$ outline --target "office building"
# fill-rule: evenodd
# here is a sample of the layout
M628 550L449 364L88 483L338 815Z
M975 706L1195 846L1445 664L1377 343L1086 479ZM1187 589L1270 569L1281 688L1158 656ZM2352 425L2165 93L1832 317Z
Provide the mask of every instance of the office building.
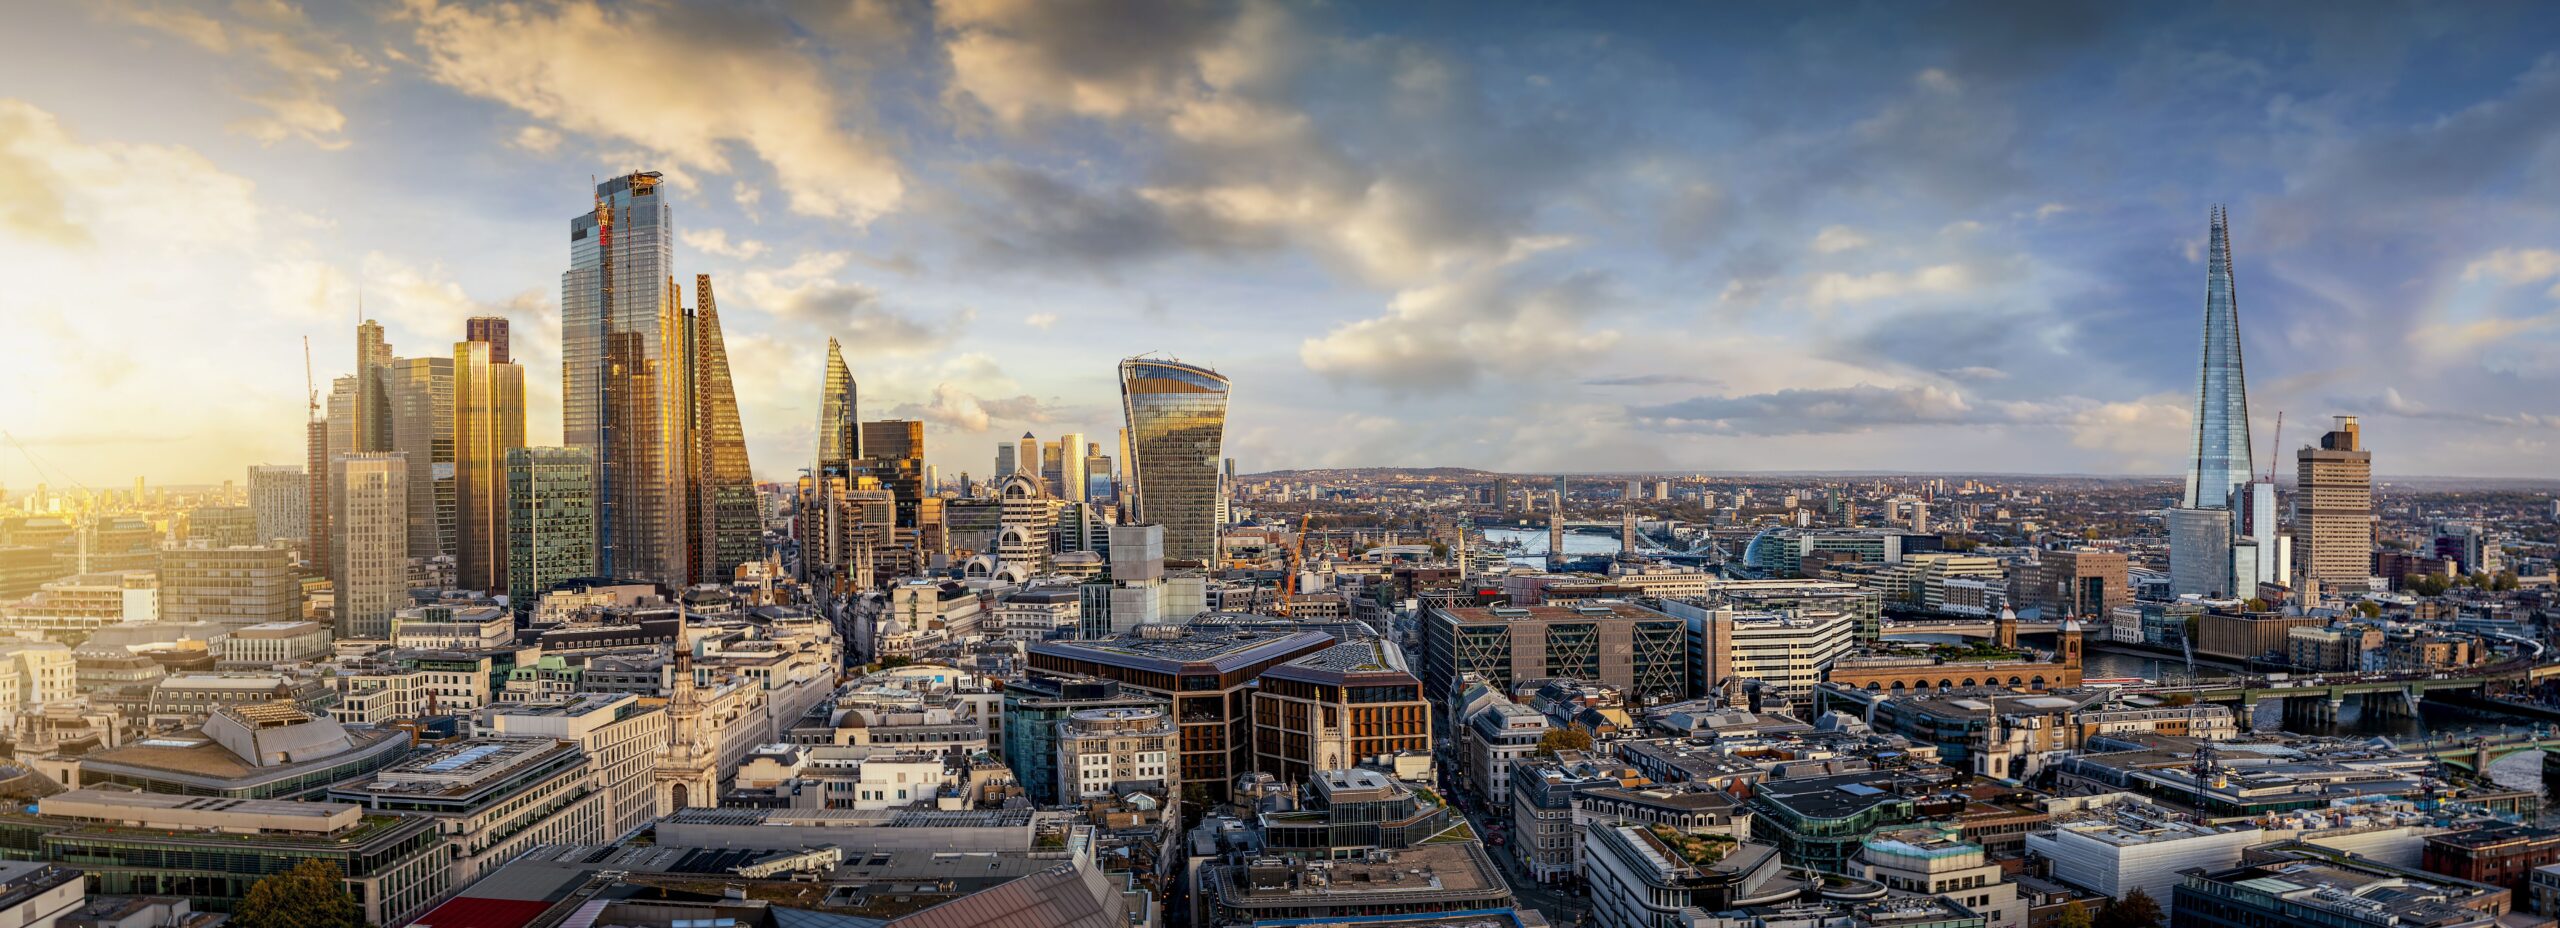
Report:
M1071 502L1082 503L1089 500L1087 444L1083 434L1071 432L1062 436L1053 463L1043 464L1058 474L1054 491L1060 498Z
M414 497L408 491L409 466L405 454L394 452L338 455L331 462L330 485L335 575L332 579L337 634L341 638L387 639L392 614L407 603L409 525L407 508Z
M455 402L454 361L448 357L395 358L385 371L392 410L392 451L403 454L408 470L405 486L407 494L408 550L413 557L451 556L456 553Z
M2507 889L2518 901L2532 897L2530 882L2534 870L2560 863L2560 832L2528 825L2499 824L2490 826L2430 835L2425 839L2421 867L2428 872Z
M2233 491L2251 479L2252 457L2247 398L2227 209L2216 208L2209 217L2208 276L2199 382L2195 408L2191 458L2182 509L2226 509Z
M1686 697L1690 667L1688 626L1681 618L1632 603L1613 600L1587 600L1564 605L1432 608L1422 620L1422 678L1428 698L1447 712L1465 674L1474 674L1502 692L1529 680L1562 677L1619 687L1631 703L1654 704Z
M864 455L858 413L857 386L843 357L838 341L832 337L828 339L818 427L818 454L816 465L818 474L849 475L852 462Z
M1594 821L1588 828L1584 872L1593 909L1586 923L1593 928L1672 928L1721 922L1706 915L1751 906L1774 906L1798 901L1809 894L1811 882L1788 872L1792 864L1767 845L1689 836L1665 827ZM1873 924L1845 919L1815 924Z
M1019 448L1016 442L1000 442L997 447L994 467L991 473L991 481L1016 472L1018 468L1016 459Z
M189 510L187 514L185 540L191 543L202 543L214 546L248 545L265 543L259 536L256 514L249 506L207 506Z
M2209 508L2172 508L2165 513L2170 540L2170 574L2172 595L2224 599L2237 596L2233 569L2233 513L2224 507Z
M1347 641L1273 667L1262 675L1260 689L1253 694L1255 768L1289 782L1302 782L1316 771L1342 769L1403 753L1426 754L1432 750L1429 706L1422 698L1420 681L1408 670L1401 649L1384 639L1365 638Z
M2499 923L2512 906L2512 896L2503 888L2387 864L2297 843L2287 843L2253 852L2251 862L2224 869L2197 869L2184 872L2174 891L2174 905L2164 902L2176 928L2259 928L2288 925L2315 925L2324 928L2486 928Z
M540 844L603 844L615 837L606 833L606 792L594 788L587 758L577 742L546 738L475 738L419 753L377 773L370 779L329 789L326 800L380 812L433 819L449 843L453 884L465 884L525 850Z
M1165 558L1185 565L1207 565L1217 557L1219 538L1217 515L1221 477L1219 465L1230 382L1209 368L1174 361L1134 358L1121 362L1120 378L1126 428L1122 461L1129 477L1122 489L1124 522L1163 525Z
M593 206L570 219L571 266L561 277L564 444L593 455L597 574L682 585L689 575L686 491L693 410L689 407L692 373L685 318L673 283L673 214L655 172L641 172L608 179L596 187Z
M510 341L510 323L505 317L493 316L474 316L466 319L464 342L491 345L490 363L503 365L516 363L512 360Z
M1983 846L1961 838L1956 827L1943 825L1884 830L1864 840L1857 862L1863 878L1883 885L1890 891L1937 896L1985 918L1986 928L2029 928L2029 906L2000 864L1988 859Z
M181 712L203 718L200 726L160 732L147 739L79 756L79 782L86 786L131 788L145 793L226 800L284 800L312 798L334 785L361 779L396 762L411 750L409 733L387 728L349 728L330 718L315 716L277 694L292 688L275 676L204 675L185 685L186 693L163 687L192 711ZM157 708L176 710L181 706L172 702Z
M247 484L256 526L255 543L264 544L285 540L301 544L308 538L310 489L304 468L292 465L254 465L248 468Z
M1331 646L1331 637L1318 632L1273 632L1234 628L1156 626L1107 640L1048 640L1030 645L1029 658L1033 671L1106 679L1171 702L1182 733L1180 755L1175 774L1189 799L1225 800L1236 775L1253 769L1253 720L1246 693L1264 672L1279 664Z
M258 668L322 659L330 654L332 639L328 626L313 621L275 621L246 626L232 630L223 646L222 664Z
M604 794L603 816L606 841L619 841L647 826L656 816L651 779L657 749L667 741L667 713L642 704L638 695L593 693L554 699L498 703L479 708L474 714L475 733L514 738L548 738L577 743L588 763L592 788Z
M507 590L505 456L511 450L525 447L525 388L523 367L504 361L505 321L480 317L471 321L499 342L475 341L458 342L454 348L453 469L457 582L462 588L487 592Z
M1045 806L1064 802L1059 791L1060 773L1057 766L1059 725L1073 714L1089 710L1162 708L1170 705L1161 698L1102 678L1035 676L1005 682L1001 699L1002 755L1032 802Z
M762 558L762 521L710 276L696 275L696 308L691 329L693 352L693 429L696 445L688 475L693 566L691 578L694 583L730 583L740 565ZM852 388L848 381L848 406Z
M2101 617L2129 602L2129 567L2124 553L2083 548L2039 551L2037 563L2020 571L2022 582L2011 594L2021 607L2042 608L2044 618L2050 621L2066 617Z
M374 320L365 319L357 327L357 348L347 440L332 442L332 453L380 453L395 450L393 415L389 370L394 360L382 326Z
M1142 791L1170 797L1178 786L1174 764L1179 734L1166 709L1154 707L1132 708L1081 708L1057 723L1054 765L1058 779L1054 793L1063 801L1073 802L1114 797Z
M1691 692L1720 690L1729 679L1756 680L1770 692L1794 700L1806 695L1829 673L1835 661L1859 646L1857 618L1848 612L1823 609L1799 609L1770 612L1740 612L1731 608L1703 609L1678 600L1664 603L1667 612L1685 621L1695 666L1690 675Z
M34 811L0 813L0 837L12 858L74 863L101 895L182 897L199 910L232 913L258 880L290 870L308 859L335 865L367 925L401 925L420 915L451 886L449 852L436 821L428 817L368 814L359 806L343 803L258 800L212 801L200 796L157 795L77 789L37 800Z
M2265 832L2252 823L2216 826L2197 823L2172 810L2130 796L2120 795L2084 800L2088 807L2068 811L2054 819L2052 829L2028 834L2024 844L2029 855L2048 862L2054 879L2104 896L2119 898L2139 888L2174 915L2174 892L2181 870L2218 869L2237 865L2245 848L2265 842Z
M991 483L1013 473L1024 473L1036 477L1041 474L1043 467L1042 449L1039 441L1032 433L1026 432L1017 440L1013 470L992 476Z
M506 452L508 589L510 604L519 613L529 613L542 593L565 581L598 576L592 453L582 448L514 448Z
M158 610L162 620L181 623L208 622L230 627L300 619L303 603L301 576L290 549L269 546L205 547L189 546L167 548L160 552Z
M2370 452L2362 449L2359 424L2354 416L2338 416L2332 429L2321 437L2317 446L2299 449L2295 506L2295 546L2299 561L2297 574L2304 580L2324 585L2341 584L2360 587L2372 573L2373 513Z

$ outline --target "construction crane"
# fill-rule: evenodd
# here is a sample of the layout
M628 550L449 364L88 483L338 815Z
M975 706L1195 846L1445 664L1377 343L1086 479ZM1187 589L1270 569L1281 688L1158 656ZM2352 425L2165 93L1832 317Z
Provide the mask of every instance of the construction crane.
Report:
M309 338L306 334L303 338L306 366L306 388L309 419L317 421L320 417L321 406L316 388L316 379L314 375Z

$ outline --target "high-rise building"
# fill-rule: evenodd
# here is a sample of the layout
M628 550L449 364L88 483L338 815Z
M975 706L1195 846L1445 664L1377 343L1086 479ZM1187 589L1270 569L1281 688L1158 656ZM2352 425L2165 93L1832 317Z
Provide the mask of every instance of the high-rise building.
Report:
M2209 229L2208 276L2199 382L2194 419L2193 451L2183 507L2210 509L2227 508L2233 489L2249 481L2252 462L2250 431L2227 210L2217 208L2211 215Z
M285 539L300 542L308 538L309 516L309 488L304 467L289 465L254 465L248 468L248 484L251 508L255 514L257 538L262 543Z
M1018 444L1014 442L1000 442L996 450L995 465L992 474L994 479L999 479L1016 471Z
M2166 513L2170 537L2171 590L2174 594L2224 598L2252 596L2261 571L2257 539L2244 546L2236 544L2241 527L2233 511L2236 497L2246 506L2253 463L2235 279L2227 211L2216 207L2209 219L2208 281L2188 480L2179 506ZM2244 577L2239 560L2250 560Z
M1084 461L1085 479L1085 499L1089 502L1117 501L1113 475L1114 469L1114 459L1110 456L1099 454L1098 444L1093 446L1096 450L1089 452Z
M1230 387L1228 379L1205 367L1166 360L1131 358L1120 363L1120 377L1126 427L1124 465L1128 472L1122 508L1124 521L1163 525L1165 557L1170 561L1199 565L1211 563L1217 555L1219 536L1217 517L1223 427Z
M922 499L929 494L925 466L924 422L918 420L878 420L862 424L862 446L866 454L861 467L894 495L894 528L911 531L921 526Z
M1083 434L1071 432L1062 436L1059 443L1060 448L1054 468L1060 475L1055 489L1060 498L1075 503L1083 503L1089 499L1088 472L1089 459Z
M351 416L353 444L340 449L367 453L392 451L393 433L391 398L388 391L387 370L394 360L382 326L369 318L358 325L355 391Z
M269 546L216 547L208 544L167 547L160 552L158 607L162 620L181 623L206 622L238 627L300 620L303 602L301 579L289 549Z
M492 316L474 316L466 320L466 342L486 343L491 346L491 364L513 364L510 349L510 325L506 317Z
M469 340L455 344L453 421L454 431L455 539L458 583L462 588L493 592L507 590L506 489L503 464L508 451L525 446L524 368L504 361L505 320L479 316L471 320L473 331L492 334L500 341Z
M2303 579L2328 584L2359 583L2371 575L2372 530L2371 453L2362 448L2356 416L2337 416L2335 426L2321 438L2317 446L2299 449L2294 523L2300 562L2298 572Z
M844 360L837 339L829 338L818 434L818 471L822 474L848 474L852 462L863 456L862 439L859 423L856 385Z
M407 602L409 463L401 452L339 454L331 460L330 482L335 574L332 578L336 613L336 633L339 637L389 640L392 615Z
M564 443L595 455L598 571L608 576L682 583L688 574L687 487L690 373L685 330L672 275L674 231L672 213L655 172L639 172L599 183L592 207L570 219L571 266L562 277Z
M454 363L450 357L395 358L385 372L392 409L392 450L404 454L408 465L408 550L412 556L425 557L455 554L456 488L454 470Z
M694 369L693 432L697 444L688 489L692 505L694 582L729 582L740 565L760 558L762 550L762 522L710 276L697 274L697 306L692 322ZM851 406L852 386L848 376L846 405Z
M584 448L518 447L505 452L507 558L506 578L511 606L520 613L529 612L543 592L564 581L598 575L595 551L593 458Z
M1043 466L1042 449L1039 441L1031 432L1025 432L1016 443L1015 472L1028 473L1036 476L1041 474ZM1001 479L1003 475L999 474L996 479Z

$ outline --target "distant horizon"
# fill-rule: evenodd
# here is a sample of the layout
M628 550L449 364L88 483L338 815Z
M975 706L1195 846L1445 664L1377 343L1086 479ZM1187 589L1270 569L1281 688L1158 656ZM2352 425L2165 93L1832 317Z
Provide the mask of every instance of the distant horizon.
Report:
M529 445L562 444L562 278L597 179L654 170L672 210L672 275L714 280L750 464L774 481L814 458L826 340L842 341L865 419L916 418L941 472L982 474L1011 435L1114 434L1117 360L1153 351L1213 367L1234 381L1223 454L1254 470L1454 461L1505 472L2180 474L2194 455L2212 217L2227 214L2251 436L2265 449L2354 412L2382 471L2534 480L2560 472L2560 167L2560 7L2476 2L2455 10L2047 3L1953 14L1915 5L1158 4L1115 11L1104 30L1046 4L666 5L456 0L304 5L26 4L0 33L0 144L17 182L0 195L0 275L9 281L0 426L56 471L216 483L255 461L302 461L306 349L318 390L353 369L355 320L378 318L398 356L449 356L470 315L506 316L526 375ZM0 450L0 484L41 479L15 448Z

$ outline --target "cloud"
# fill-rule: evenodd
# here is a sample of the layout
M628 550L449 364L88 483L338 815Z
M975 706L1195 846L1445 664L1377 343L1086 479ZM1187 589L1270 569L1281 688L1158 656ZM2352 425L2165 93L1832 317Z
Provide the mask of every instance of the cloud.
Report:
M1534 279L1508 260L1473 270L1453 280L1399 291L1390 301L1385 315L1341 325L1300 345L1300 360L1310 370L1331 380L1380 388L1392 394L1423 394L1465 390L1496 376L1547 377L1588 362L1619 342L1615 330L1587 328L1587 323L1614 303L1605 276L1580 271L1553 279Z
M557 150L562 140L560 133L547 127L536 125L528 125L520 128L510 141L513 146L532 153L547 155Z
M2560 250L2501 248L2470 263L2463 270L2462 279L2472 281L2488 279L2509 285L2531 283L2560 276Z
M1715 385L1715 380L1695 375L1673 374L1642 374L1592 378L1586 378L1579 382L1585 386L1608 387L1647 387L1677 385Z
M1815 277L1806 291L1806 301L1817 311L1914 295L1932 295L1956 292L1972 287L1976 279L1969 268L1960 264L1939 264L1905 272L1884 271L1866 274L1826 273Z
M1024 318L1024 324L1032 328L1043 331L1049 331L1058 320L1058 316L1054 313L1043 312L1030 314Z
M379 70L352 46L319 29L298 5L282 0L244 0L231 4L228 18L218 18L198 6L134 0L118 0L98 7L108 18L168 34L219 56L238 56L251 60L271 77L272 88L245 93L244 99L266 110L265 115L237 121L229 128L268 144L297 139L330 151L346 147L346 118L330 97L347 79Z
M79 141L64 129L53 114L20 100L0 99L0 171L11 179L0 187L0 229L32 241L59 247L86 247L109 242L126 254L237 245L257 238L262 214L250 181L219 169L195 151L181 147ZM189 208L171 210L168 199L172 190L185 190Z
M1855 230L1845 226L1835 225L1823 228L1812 241L1812 247L1815 252L1823 254L1833 254L1863 248L1870 244L1869 240Z
M680 232L679 237L687 246L712 255L740 260L752 260L765 252L766 247L763 242L751 239L742 239L734 243L730 241L725 230L718 228L704 228L699 230L689 229Z
M2526 412L2496 413L2457 409L2451 410L2439 409L2407 398L2396 388L2387 388L2382 395L2351 398L2333 398L2331 402L2342 409L2357 410L2400 418L2498 428L2524 428L2539 429L2560 428L2560 415L2549 415Z
M731 144L750 150L770 166L794 213L864 223L897 208L907 188L903 169L876 139L845 127L859 107L837 94L845 85L786 21L658 5L603 5L587 0L480 8L431 0L410 0L401 16L415 25L413 36L428 77L463 93L499 102L570 132L639 145L671 170L732 175Z
M919 419L946 429L970 433L985 433L998 421L1019 425L1041 425L1058 421L1048 406L1036 398L1026 394L1007 397L982 397L959 385L947 382L936 385L927 401L920 403L903 403L891 409L895 417Z
M809 327L822 334L840 338L848 353L860 355L902 355L930 351L949 345L975 314L965 309L936 319L919 319L889 306L880 291L863 283L839 280L834 274L854 259L848 252L806 252L787 266L752 268L739 276L745 305L781 320Z

